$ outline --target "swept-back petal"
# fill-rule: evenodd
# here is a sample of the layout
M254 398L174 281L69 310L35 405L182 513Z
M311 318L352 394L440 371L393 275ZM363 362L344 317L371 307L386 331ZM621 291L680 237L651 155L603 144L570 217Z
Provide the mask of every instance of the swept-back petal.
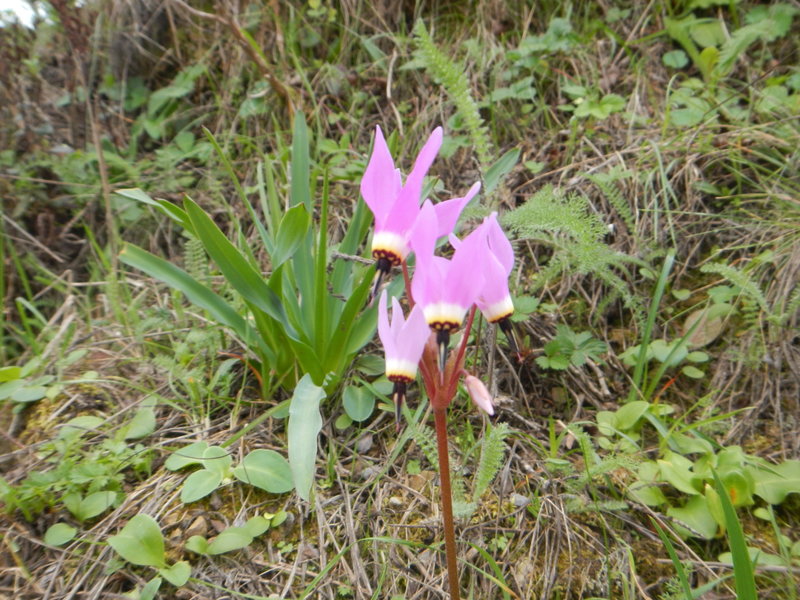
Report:
M514 262L514 254L512 245L501 228L497 220L497 213L493 212L488 218L488 229L487 238L491 252L498 260L505 270L507 276L511 272Z
M442 143L443 137L443 131L440 125L431 134L416 158L415 163L405 182L404 187L409 189L410 196L416 196L416 200L419 205L424 178L437 155Z
M484 260L487 250L484 231L476 229L462 241L450 262L444 286L445 301L459 305L467 309L473 303L483 288L485 277L483 272Z
M379 300L378 313L378 333L386 354L389 355L396 353L394 339L391 326L389 320L386 300L387 292L384 288ZM393 312L393 317L396 317L396 313Z
M400 171L396 169L389 149L379 126L377 126L372 154L363 175L360 188L362 196L374 215L377 223L384 220L395 203L397 196L400 191L402 183Z
M427 341L431 333L423 312L419 305L415 305L404 324L398 339L398 353L400 357L412 363L417 364L420 360Z
M476 182L470 189L464 197L456 198L443 202L439 203L434 206L438 222L438 228L437 237L441 237L452 233L455 226L462 211L471 200L478 192L481 186L481 182Z

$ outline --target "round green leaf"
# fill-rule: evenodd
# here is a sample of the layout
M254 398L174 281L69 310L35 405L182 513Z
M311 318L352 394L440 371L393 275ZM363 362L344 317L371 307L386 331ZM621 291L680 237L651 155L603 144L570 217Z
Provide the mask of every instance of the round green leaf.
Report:
M616 427L622 431L626 431L634 427L642 416L646 413L650 406L650 403L643 401L633 401L623 406L616 411Z
M112 491L100 491L88 495L79 503L77 512L74 516L81 521L93 518L101 514L113 505L117 498L117 493Z
M184 484L181 493L181 501L185 503L194 502L208 495L218 488L222 480L222 474L218 472L207 469L202 469L189 475Z
M251 452L242 460L241 464L233 469L233 474L238 480L255 486L268 492L278 494L288 492L294 487L291 469L287 460L277 452L271 450L259 449Z
M346 413L342 413L342 414L338 416L334 423L334 427L339 431L343 430L347 428L352 424L352 420Z
M184 561L179 561L171 566L159 569L159 574L165 578L169 582L176 587L180 587L186 584L191 574L191 568L188 562Z
M164 463L165 468L172 471L178 470L189 465L202 463L205 450L208 448L208 443L204 441L200 441L189 445L174 452Z
M49 529L45 532L44 539L45 543L54 546L60 546L72 540L75 536L77 532L76 528L65 523L57 523L48 528Z
M364 387L348 386L344 389L343 396L343 405L348 416L354 421L360 422L364 421L370 417L374 409L375 401L374 395Z
M202 463L207 470L213 471L219 473L223 477L229 474L229 471L232 460L230 456L225 449L217 446L211 446L204 451Z
M684 367L681 372L688 377L695 379L700 379L705 376L704 372L697 368L693 366L689 365Z
M240 549L246 547L252 542L253 538L245 528L239 527L231 527L224 530L215 538L209 542L208 549L208 554L214 555Z
M198 554L208 554L208 541L203 537L198 535L194 535L187 540L185 544L185 548L190 551L194 552Z
M270 522L262 516L257 515L248 520L243 527L252 537L256 537L264 533L270 526Z
M684 67L688 64L689 60L686 54L683 50L674 50L666 53L662 56L662 61L664 65L671 68L680 69Z
M26 386L12 393L10 397L13 402L24 403L36 401L42 399L47 394L48 388L44 386Z
M144 514L138 514L132 518L118 534L110 537L107 542L123 559L135 565L150 566L160 568L165 566L164 553L164 540L157 522L151 516Z

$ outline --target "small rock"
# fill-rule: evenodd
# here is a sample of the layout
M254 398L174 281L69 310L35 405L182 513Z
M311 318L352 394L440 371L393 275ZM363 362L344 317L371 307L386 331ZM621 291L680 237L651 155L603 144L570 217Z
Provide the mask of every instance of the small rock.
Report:
M381 470L380 467L372 465L364 468L360 473L359 476L361 479L366 481L379 474Z
M402 499L398 496L393 496L389 498L388 503L391 508L398 509L403 507L404 503Z
M364 454L368 452L372 448L373 444L373 438L372 434L364 434L356 443L356 449L359 454Z
M204 536L207 534L208 525L205 518L202 515L197 517L187 529L184 533L187 538L195 535Z
M511 500L515 507L520 508L525 506L529 504L530 500L528 497L521 494L516 493L512 495Z

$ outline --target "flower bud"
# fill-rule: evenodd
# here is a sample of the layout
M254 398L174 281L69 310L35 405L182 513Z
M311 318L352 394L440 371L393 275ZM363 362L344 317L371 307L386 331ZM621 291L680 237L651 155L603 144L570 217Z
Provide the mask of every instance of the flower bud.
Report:
M469 374L465 376L464 383L474 403L483 411L490 415L494 415L494 410L491 396L488 390L482 381L476 377Z

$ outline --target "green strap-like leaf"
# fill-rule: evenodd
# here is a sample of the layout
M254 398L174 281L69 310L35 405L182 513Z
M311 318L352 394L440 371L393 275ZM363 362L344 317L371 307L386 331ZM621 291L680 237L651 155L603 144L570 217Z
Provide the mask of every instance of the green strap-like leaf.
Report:
M251 343L256 343L268 360L273 363L276 355L263 343L257 331L251 326L224 300L210 289L197 281L184 271L176 266L134 245L126 244L120 254L120 259L123 263L138 269L180 291L186 295L189 300L210 313L214 320L232 329L241 339Z
M303 500L309 500L311 487L313 482L317 450L317 438L323 422L320 414L319 407L321 401L326 395L322 387L315 385L307 373L297 384L290 405L288 427L288 449L289 461L297 493Z
M289 335L295 335L289 326L280 300L274 292L270 289L262 275L247 261L241 253L225 236L217 226L203 210L189 198L185 198L184 206L197 234L209 255L216 263L229 283L250 303L284 325Z

